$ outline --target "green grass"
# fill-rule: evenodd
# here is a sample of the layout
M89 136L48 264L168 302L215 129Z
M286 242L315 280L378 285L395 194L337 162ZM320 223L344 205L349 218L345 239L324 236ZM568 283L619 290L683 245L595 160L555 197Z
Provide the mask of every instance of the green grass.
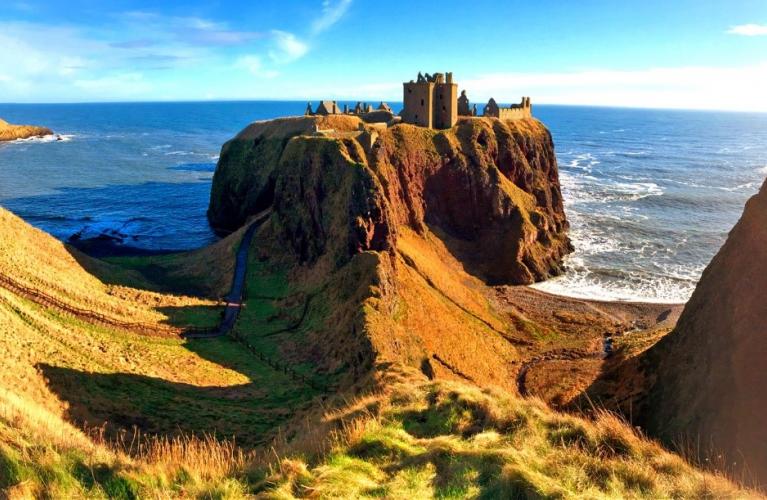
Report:
M605 414L592 421L554 412L539 402L521 399L456 383L411 384L401 383L390 395L389 403L378 417L356 426L338 443L329 455L308 462L301 458L284 460L280 469L260 486L266 497L284 497L307 491L320 498L560 498L690 498L747 497L749 492L738 490L721 477L705 474L636 434L627 426L613 417Z
M171 291L195 294L199 288L197 277L185 275L170 271L181 262L185 254L178 253L163 255L139 256L109 257L102 260L114 265L110 270L109 276L101 276L109 282L131 287L146 288L148 284L151 289L158 291ZM136 280L135 275L130 271L136 272L144 279L140 281Z
M258 360L239 343L229 338L191 341L184 346L204 358L246 375L251 382L236 386L205 387L168 381L158 378L128 373L102 373L86 372L62 366L42 365L38 367L50 381L51 388L64 400L70 404L70 415L82 426L108 424L114 431L137 426L149 434L169 435L182 434L214 434L226 439L236 438L239 444L250 446L268 441L276 427L287 420L295 410L303 406L313 395L307 388Z
M302 342L308 333L321 329L330 311L327 301L323 300L324 289L306 289L289 281L286 270L279 265L261 261L254 256L255 252L251 252L245 288L245 306L242 310L234 329L234 334L245 340L270 359L289 367L304 376L311 378L319 388L331 385L334 377L330 375L318 374L313 363L284 360L280 347L286 342Z
M188 327L211 328L218 326L220 324L224 310L224 305L220 306L197 306L169 307L159 308L159 311L168 316L168 324L179 327Z

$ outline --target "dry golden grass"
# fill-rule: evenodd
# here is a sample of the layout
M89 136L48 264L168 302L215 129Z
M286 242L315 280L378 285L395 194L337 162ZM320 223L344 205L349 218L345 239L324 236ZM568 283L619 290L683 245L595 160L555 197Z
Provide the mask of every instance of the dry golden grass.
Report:
M195 298L162 294L103 283L94 274L110 274L110 265L94 260L43 232L32 227L6 210L0 208L0 273L20 284L41 291L77 308L96 311L117 321L156 324L166 323L169 318L158 309L165 307L216 306L217 302ZM138 275L133 277L136 282L141 282L143 278Z
M28 125L13 125L0 119L0 141L7 141L19 139L24 139L32 137L39 137L52 134L50 129L43 127Z

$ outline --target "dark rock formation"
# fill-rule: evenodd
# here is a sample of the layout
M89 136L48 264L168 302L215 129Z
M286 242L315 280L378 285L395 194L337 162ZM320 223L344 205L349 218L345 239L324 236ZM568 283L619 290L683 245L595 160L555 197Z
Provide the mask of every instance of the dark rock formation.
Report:
M402 124L377 131L377 142L365 149L356 138L362 121L354 116L317 116L275 120L252 124L224 146L214 178L208 215L212 225L222 231L236 230L251 215L273 205L285 240L301 261L311 263L328 251L341 264L357 253L367 250L385 251L393 248L399 227L406 226L420 233L430 229L441 237L451 252L464 262L469 271L490 283L531 283L559 273L562 258L570 249L552 141L548 130L535 119L505 122L494 119L465 119L452 129L440 132Z
M754 474L761 484L767 483L767 428L764 424L767 413L767 371L764 366L767 355L767 182L760 192L748 201L743 216L731 232L725 244L706 269L693 295L687 304L675 330L645 354L642 365L652 384L640 414L641 422L651 434L673 444L684 443L692 446L701 459L747 475Z

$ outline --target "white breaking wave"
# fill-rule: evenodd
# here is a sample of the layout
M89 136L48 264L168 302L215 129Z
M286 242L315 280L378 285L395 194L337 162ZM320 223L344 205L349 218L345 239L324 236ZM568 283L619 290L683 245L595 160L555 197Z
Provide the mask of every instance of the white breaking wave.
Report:
M11 143L40 143L63 142L69 142L76 136L72 134L50 134L40 137L32 137L24 139L17 139L13 141L8 141Z
M767 174L767 165L765 165L765 166L758 169L758 172L761 174Z
M749 190L755 187L757 187L758 183L756 182L747 182L749 183L745 183L732 187L720 187L719 189L730 192L742 190Z

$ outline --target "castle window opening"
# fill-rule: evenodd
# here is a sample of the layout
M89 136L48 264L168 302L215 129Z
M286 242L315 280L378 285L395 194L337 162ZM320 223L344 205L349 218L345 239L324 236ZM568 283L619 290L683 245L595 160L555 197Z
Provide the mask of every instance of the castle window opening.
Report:
M424 106L425 104L425 103L424 99L421 99L421 106Z

